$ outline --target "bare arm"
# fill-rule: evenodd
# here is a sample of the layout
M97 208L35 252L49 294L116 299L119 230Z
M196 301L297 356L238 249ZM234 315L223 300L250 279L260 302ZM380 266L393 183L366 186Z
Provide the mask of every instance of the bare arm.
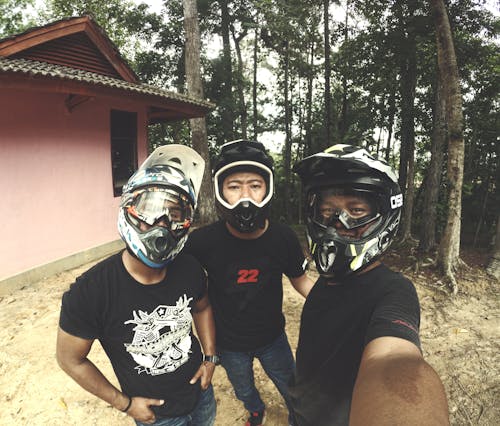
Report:
M57 339L56 355L59 366L83 388L103 400L107 402L116 409L123 410L129 405L129 398L112 385L102 373L87 357L94 341L81 338L72 335L59 328ZM138 397L133 397L132 403L126 413L142 422L149 422L155 419L153 411L148 407L151 405L162 405L163 401L153 399Z
M304 273L304 274L298 277L293 278L289 278L293 287L296 288L294 289L306 299L310 291L314 285L313 281Z
M206 292L205 295L195 304L195 308L193 312L193 319L196 329L204 354L208 355L212 355L216 354L215 335L215 324L212 309ZM204 362L190 381L192 385L201 377L201 385L202 389L207 389L211 382L215 367L215 364L208 362Z
M364 350L353 394L350 416L350 426L367 426L371 425L382 426L395 424L436 426L449 425L449 418L447 401L445 391L441 381L433 369L423 358L418 348L411 342L395 337L380 337L369 343Z

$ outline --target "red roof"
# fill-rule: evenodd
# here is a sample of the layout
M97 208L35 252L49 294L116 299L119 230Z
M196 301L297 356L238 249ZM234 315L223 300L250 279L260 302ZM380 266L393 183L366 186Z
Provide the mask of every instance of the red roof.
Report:
M0 87L67 93L71 105L75 96L87 98L102 96L115 97L131 96L139 102L149 104L149 123L205 116L214 105L206 101L168 91L162 88L140 83L137 76L101 28L88 16L62 20L15 35L0 41Z
M71 18L55 22L42 27L34 28L15 36L0 41L0 56L36 60L60 65L64 65L121 79L131 82L138 82L138 78L119 53L115 46L91 17L83 16L84 17Z

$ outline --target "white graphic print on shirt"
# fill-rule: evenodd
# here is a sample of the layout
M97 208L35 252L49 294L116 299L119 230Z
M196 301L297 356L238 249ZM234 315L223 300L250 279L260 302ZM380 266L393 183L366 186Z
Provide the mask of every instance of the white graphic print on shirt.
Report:
M125 348L131 355L138 365L136 368L139 374L145 372L153 376L172 372L188 361L191 345L191 339L190 335L192 320L189 303L192 299L184 295L179 298L175 306L160 305L150 314L141 310L133 312L134 319L127 321L123 324L137 324L134 328L135 332L132 343L125 343Z

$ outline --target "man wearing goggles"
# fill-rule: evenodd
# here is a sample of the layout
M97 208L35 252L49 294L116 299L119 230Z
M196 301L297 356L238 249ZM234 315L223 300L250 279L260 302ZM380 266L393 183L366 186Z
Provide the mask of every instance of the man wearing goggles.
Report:
M326 227L333 226L337 229L340 234L359 236L363 233L361 232L352 233L343 231L343 228L349 231L353 230L364 231L365 228L359 229L373 222L380 217L380 213L376 204L369 196L360 192L349 191L332 188L313 193L309 202L312 219L320 226Z
M188 201L187 197L174 191L167 189L155 187L151 187L141 190L135 191L127 208L127 212L130 218L138 227L142 227L145 230L155 225L161 226L168 229L175 235L181 236L182 232L188 230L191 224L193 210Z
M216 409L211 380L217 360L215 356L215 327L207 290L205 274L200 264L191 256L180 252L184 245L196 205L204 167L204 160L193 149L180 145L168 145L156 149L124 186L118 217L118 230L126 246L125 250L99 263L80 277L63 296L57 344L57 358L60 365L77 383L115 408L127 413L139 425L213 426ZM95 338L99 340L112 364L120 385L117 389L87 357ZM192 329L193 323L196 328L198 339Z
M296 372L290 393L297 426L434 425L448 425L448 410L445 392L439 377L422 357L419 334L420 310L417 294L412 282L384 265L379 259L394 239L399 223L403 200L396 176L388 164L359 147L336 144L325 151L306 158L295 165L294 169L300 176L306 195L305 211L309 248L320 276L309 294L302 311L299 340L296 355Z

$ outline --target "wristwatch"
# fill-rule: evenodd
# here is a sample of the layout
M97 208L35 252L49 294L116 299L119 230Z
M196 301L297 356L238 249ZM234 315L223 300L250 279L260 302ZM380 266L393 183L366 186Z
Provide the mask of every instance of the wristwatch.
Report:
M220 360L219 356L215 355L203 355L203 362L210 362L216 364L214 365L218 365L220 364Z

